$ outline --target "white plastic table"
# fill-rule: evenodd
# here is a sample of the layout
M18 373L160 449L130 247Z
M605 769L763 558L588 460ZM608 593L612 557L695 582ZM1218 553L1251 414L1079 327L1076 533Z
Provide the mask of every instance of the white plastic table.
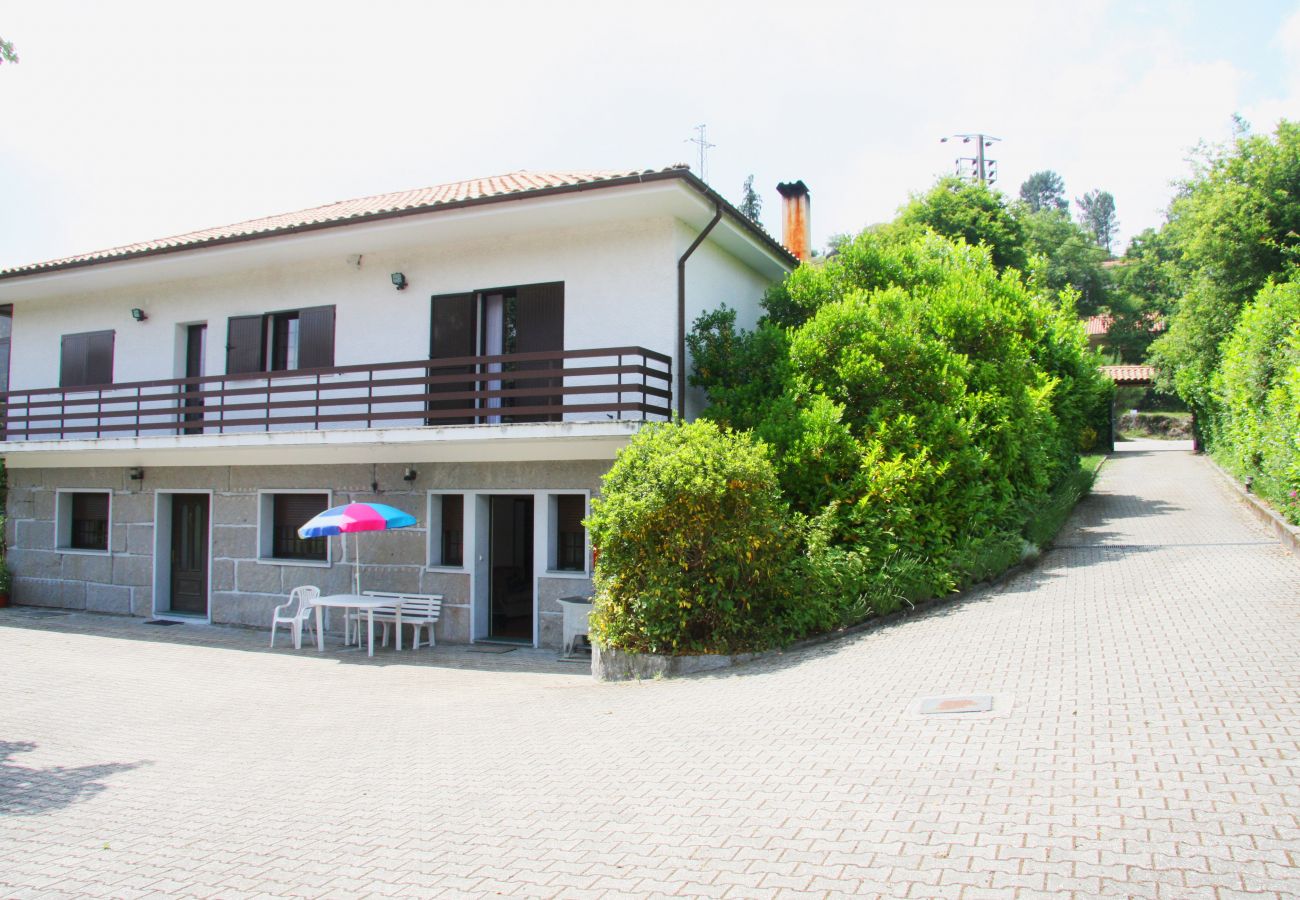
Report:
M395 607L396 649L401 650L402 636L401 605L400 601L390 597L379 598L357 594L342 594L322 596L310 602L315 609L318 651L324 651L323 607L345 608L354 608L366 611L368 626L368 655L374 657L374 610L383 607ZM300 646L301 630L298 634Z

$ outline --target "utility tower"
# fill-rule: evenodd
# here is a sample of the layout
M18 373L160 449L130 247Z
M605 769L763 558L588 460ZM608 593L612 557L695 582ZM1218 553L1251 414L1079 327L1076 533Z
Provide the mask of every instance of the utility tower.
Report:
M694 129L697 133L697 137L686 139L686 142L694 143L698 145L699 160L699 166L698 175L701 180L707 182L706 173L706 151L717 146L708 142L706 136L706 124L699 124Z
M991 185L997 181L997 160L987 158L986 149L1002 139L980 133L958 134L941 138L941 142L947 142L951 139L961 139L964 144L976 143L974 157L958 157L956 161L956 175L981 183Z

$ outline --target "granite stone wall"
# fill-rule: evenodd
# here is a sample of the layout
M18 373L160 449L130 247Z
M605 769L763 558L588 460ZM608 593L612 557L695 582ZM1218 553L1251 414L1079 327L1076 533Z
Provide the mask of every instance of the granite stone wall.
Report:
M326 593L348 592L351 584L352 537L345 553L338 538L332 538L329 564L310 564L258 559L259 491L302 489L332 491L332 502L379 501L413 514L420 523L414 528L360 536L363 587L444 595L444 614L437 628L438 641L468 642L471 628L470 565L460 571L427 567L427 497L430 491L597 491L607 461L521 463L427 463L416 466L419 475L412 483L403 480L403 465L149 467L142 481L129 480L126 468L10 469L6 536L14 581L12 602L148 617L155 614L153 591L156 501L158 492L212 492L210 617L214 623L268 626L272 610L296 585L313 584ZM109 551L99 553L56 548L56 495L59 490L111 490ZM591 593L590 579L544 573L538 580L541 645L559 647L562 618L558 597Z

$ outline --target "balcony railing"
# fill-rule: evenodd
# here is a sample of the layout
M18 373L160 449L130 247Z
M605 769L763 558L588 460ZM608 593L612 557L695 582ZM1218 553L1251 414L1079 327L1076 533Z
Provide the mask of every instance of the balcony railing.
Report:
M639 346L411 361L276 372L210 376L92 386L15 391L2 394L6 441L241 433L345 428L560 421L588 421L669 419L671 412L671 359Z

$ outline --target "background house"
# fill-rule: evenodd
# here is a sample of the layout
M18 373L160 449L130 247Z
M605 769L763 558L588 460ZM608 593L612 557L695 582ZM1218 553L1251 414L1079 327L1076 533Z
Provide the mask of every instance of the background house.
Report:
M683 167L641 172L519 173L352 201L0 272L0 301L13 318L3 454L10 478L7 537L17 603L260 625L294 585L315 584L330 593L348 590L351 545L297 539L293 529L323 507L353 500L379 500L413 513L422 527L362 538L363 581L373 588L442 593L447 599L438 638L453 641L499 638L557 647L561 620L557 597L590 592L590 552L580 521L615 453L644 422L694 414L701 399L686 391L683 335L698 314L726 302L751 327L765 288L797 264L796 258Z

